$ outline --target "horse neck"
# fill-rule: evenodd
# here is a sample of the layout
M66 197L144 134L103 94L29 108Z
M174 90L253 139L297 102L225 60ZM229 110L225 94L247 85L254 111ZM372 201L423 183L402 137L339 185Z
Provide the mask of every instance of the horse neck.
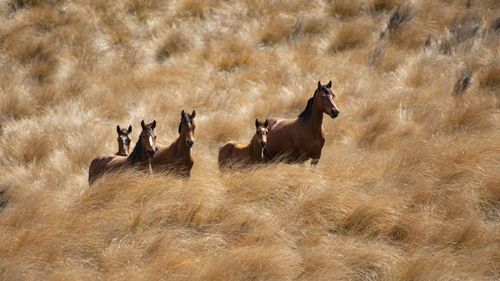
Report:
M178 155L185 156L189 156L191 152L191 148L188 147L185 142L184 138L180 135L175 142L176 150Z
M257 135L254 135L248 147L250 154L251 157L255 159L262 159L263 157L263 149L258 140Z
M321 132L323 117L323 112L316 107L314 100L312 106L312 111L310 115L305 117L306 118L301 118L305 126L314 132Z
M128 159L131 163L142 162L147 160L148 158L146 154L146 149L143 148L142 145L141 137L139 135L139 138L132 152L128 157Z
M123 145L118 144L118 152L115 154L120 155L126 155L125 147L124 149L122 146Z

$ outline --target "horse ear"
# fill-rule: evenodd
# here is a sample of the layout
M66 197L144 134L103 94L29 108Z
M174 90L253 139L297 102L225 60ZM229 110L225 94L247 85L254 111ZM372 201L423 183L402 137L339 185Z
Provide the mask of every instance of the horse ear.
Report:
M196 114L195 110L193 110L191 116L191 118L189 119L193 120L195 118Z
M256 118L255 123L256 128L258 128L261 124L258 119L259 118Z
M118 135L120 135L121 131L120 127L118 124L116 128Z
M143 119L141 122L141 125L142 129L145 129L146 127Z
M132 127L130 124L127 131L127 134L130 134L132 131Z
M264 127L267 128L268 126L268 119L266 119L264 123Z
M332 82L331 79L327 85L328 88L331 88L332 86Z
M185 118L185 112L183 109L181 112L181 120L184 120Z
M151 125L151 128L154 129L155 129L156 125L156 120L154 120Z
M318 83L318 89L321 88L321 84L319 80Z

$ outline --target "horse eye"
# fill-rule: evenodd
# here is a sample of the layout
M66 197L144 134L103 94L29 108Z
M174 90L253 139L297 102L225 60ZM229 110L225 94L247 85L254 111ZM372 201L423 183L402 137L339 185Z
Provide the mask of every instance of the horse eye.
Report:
M154 136L154 139L158 138L156 137L158 136Z

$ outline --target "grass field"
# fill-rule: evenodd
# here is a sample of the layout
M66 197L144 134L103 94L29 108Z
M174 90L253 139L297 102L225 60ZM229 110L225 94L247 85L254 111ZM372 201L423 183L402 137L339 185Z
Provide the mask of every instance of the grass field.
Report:
M147 0L7 0L0 3L0 217L0 280L500 280L500 7L497 0L424 0L420 1L380 0L299 1L295 0L179 0L175 1ZM271 164L243 171L220 173L217 166L218 148L229 139L248 143L255 130L254 120L275 117L293 118L302 111L320 79L323 84L332 79L340 114L336 120L324 115L326 141L318 166ZM139 136L141 120L156 121L157 144L168 145L176 138L181 110L196 111L196 142L193 148L195 163L188 181L169 175L130 171L106 176L89 188L87 180L90 161L99 154L116 152L116 125L132 127L132 147Z

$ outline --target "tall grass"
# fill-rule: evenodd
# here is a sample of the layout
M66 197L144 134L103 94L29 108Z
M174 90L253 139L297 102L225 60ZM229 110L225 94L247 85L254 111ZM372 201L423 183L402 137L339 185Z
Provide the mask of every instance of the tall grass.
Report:
M498 4L494 1L209 1L6 1L0 5L0 197L0 280L158 280L162 279L217 280L495 280L500 278L500 125ZM337 119L324 118L326 141L318 166L270 164L240 171L220 172L217 165L217 149L228 140L248 141L254 133L254 118L297 117L319 81L331 80L341 114ZM132 140L138 136L140 120L157 120L157 142L166 146L176 138L180 110L197 110L196 142L193 148L195 163L189 180L166 174L148 174L134 170L107 175L88 187L88 166L95 155L116 152L116 124L133 124Z

